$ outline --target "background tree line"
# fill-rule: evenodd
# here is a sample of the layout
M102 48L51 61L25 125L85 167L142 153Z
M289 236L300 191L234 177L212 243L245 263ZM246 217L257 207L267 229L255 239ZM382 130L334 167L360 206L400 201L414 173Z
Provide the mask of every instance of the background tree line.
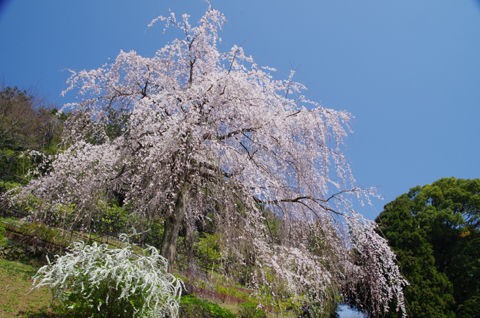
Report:
M54 107L48 106L43 104L37 99L26 91L13 87L4 87L0 92L0 188L3 192L8 186L7 182L18 182L23 183L26 181L27 173L31 165L34 156L28 155L28 151L34 150L49 154L54 153L60 141L60 137L62 129L62 118L56 115L57 111Z

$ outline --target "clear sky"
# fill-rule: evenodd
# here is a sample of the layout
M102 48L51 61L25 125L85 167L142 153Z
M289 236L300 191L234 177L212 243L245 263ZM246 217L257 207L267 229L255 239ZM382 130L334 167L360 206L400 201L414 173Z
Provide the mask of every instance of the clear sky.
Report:
M385 199L364 211L371 218L375 217L385 204L415 185L430 183L441 177L480 178L480 0L295 0L245 0L239 1L213 0L213 6L225 13L228 21L222 34L224 49L238 43L261 64L278 68L278 78L285 78L292 68L296 70L296 80L308 86L307 96L329 107L348 110L356 117L351 124L355 133L347 139L347 153L359 185L377 187ZM12 0L0 2L0 83L25 89L58 106L67 101L60 96L68 76L67 68L76 70L98 67L117 55L120 49L135 50L144 55L151 55L169 39L169 35L162 35L160 26L148 30L146 26L155 16L168 14L168 8L179 13L189 12L196 21L208 6L202 0L88 0L76 1L54 0Z

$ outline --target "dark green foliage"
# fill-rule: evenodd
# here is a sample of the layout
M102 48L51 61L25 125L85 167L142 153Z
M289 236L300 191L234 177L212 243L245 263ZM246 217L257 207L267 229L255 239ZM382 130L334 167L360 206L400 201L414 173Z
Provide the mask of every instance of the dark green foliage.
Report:
M5 247L7 246L8 242L8 241L5 235L6 235L6 232L5 227L3 223L0 223L0 248Z
M250 301L248 301L240 305L239 317L242 318L266 318L267 316L264 310L260 308L259 307L257 303Z
M142 243L145 244L153 246L157 248L160 248L164 231L164 223L163 219L158 218L160 219L154 219L150 221L145 225L146 229L144 234L142 238Z
M476 318L480 317L480 296L477 295L472 297L468 299L462 304L458 307L458 317L467 318Z
M220 306L214 303L207 301L199 299L191 295L181 297L180 312L179 317L186 318L235 318L235 315L229 311L220 307Z
M377 219L381 230L397 254L402 273L411 284L405 289L407 312L411 317L478 317L478 300L480 296L480 180L467 180L447 178L422 187L416 187L385 206L384 210Z
M0 185L3 191L7 190L6 182L23 182L24 178L31 166L31 163L29 158L21 152L6 148L0 150L0 177L3 181Z
M104 204L101 210L102 212L98 219L99 219L96 226L96 232L101 235L119 236L118 234L127 232L128 218L128 212L124 208L119 206L115 204L109 204L111 205Z
M123 132L125 128L128 121L128 116L129 115L124 112L115 110L116 109L110 108L108 110L108 123L106 128L106 132L109 138L114 139L120 136Z

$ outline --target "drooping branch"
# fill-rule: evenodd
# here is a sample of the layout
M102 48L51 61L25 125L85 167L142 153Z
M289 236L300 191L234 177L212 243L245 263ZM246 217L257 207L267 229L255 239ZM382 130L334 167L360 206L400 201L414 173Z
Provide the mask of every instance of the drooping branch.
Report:
M331 212L335 214L343 217L347 216L346 214L338 211L325 204L333 197L327 199L323 199L315 198L311 196L300 196L292 198L287 198L271 200L263 200L256 198L255 199L256 202L266 206L271 205L277 205L281 203L297 203L307 208L318 216L315 209L306 203L305 201L309 201L315 204L325 211Z
M289 198L285 198L270 200L264 200L254 197L254 201L265 206L272 205L277 205L281 203L296 203L300 204L305 207L312 212L318 217L318 215L315 209L306 202L311 202L318 206L319 208L323 210L348 219L350 217L348 213L341 212L335 209L328 205L329 201L343 194L348 193L354 193L360 191L357 188L345 189L330 195L327 199L317 198L310 195L303 195Z

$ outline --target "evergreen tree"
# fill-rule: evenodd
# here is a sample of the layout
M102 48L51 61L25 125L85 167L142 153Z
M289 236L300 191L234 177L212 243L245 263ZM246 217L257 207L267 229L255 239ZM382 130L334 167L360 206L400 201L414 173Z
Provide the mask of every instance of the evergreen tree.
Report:
M378 217L379 228L387 238L391 247L395 250L403 273L411 285L405 289L408 316L417 317L479 317L478 301L480 296L480 179L468 180L449 178L444 178L424 187L417 186L385 206L384 210Z

